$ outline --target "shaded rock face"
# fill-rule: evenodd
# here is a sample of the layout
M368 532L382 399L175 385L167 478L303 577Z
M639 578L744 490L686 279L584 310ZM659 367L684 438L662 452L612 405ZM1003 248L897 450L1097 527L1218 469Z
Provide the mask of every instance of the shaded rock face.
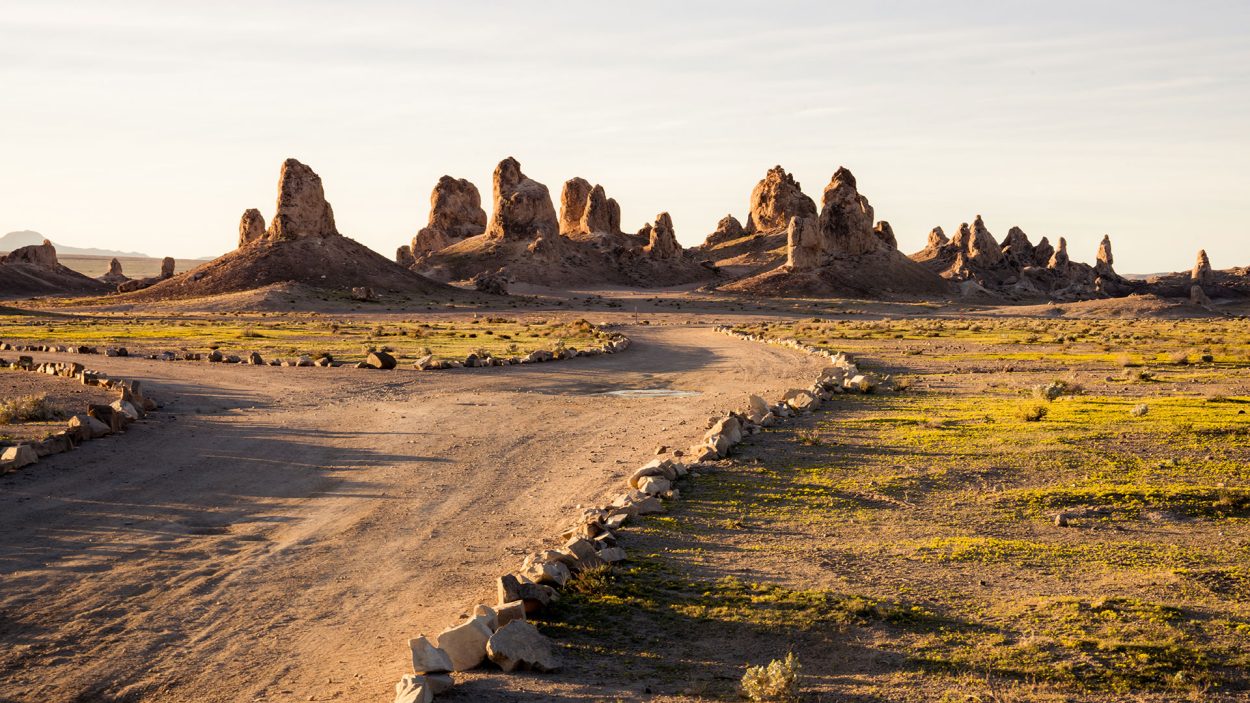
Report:
M1002 260L1002 252L1000 246L990 233L985 225L981 216L977 214L971 226L971 236L968 242L967 254L969 258L977 261L985 266L997 266Z
M575 177L565 182L561 195L560 224L560 233L566 235L582 232L582 220L592 188L591 184L583 178Z
M1055 251L1053 246L1049 242L1048 238L1044 236L1039 242L1034 251L1034 264L1044 267L1049 265L1049 262Z
M867 199L858 193L856 181L852 173L844 168L839 168L824 191L819 219L823 254L837 256L856 256L883 250L887 248L873 231L874 212Z
M311 168L294 159L287 159L282 166L279 182L279 193L275 216L268 230L268 238L275 241L288 240L304 237L322 237L338 235L331 207L325 198L321 179Z
M559 222L547 187L525 176L521 170L519 162L510 157L500 162L495 171L493 179L494 212L485 233L492 239L524 240L559 235Z
M886 221L880 221L874 228L874 233L883 244L890 249L897 249L897 240L891 225Z
M746 236L746 233L740 221L731 214L724 216L718 223L716 230L710 234L706 238L703 246L709 247Z
M1035 249L1028 237L1020 227L1012 227L1001 244L1001 249L1004 259L1016 268L1035 264Z
M683 249L676 239L673 224L669 213L663 212L657 216L654 224L650 228L648 235L649 242L643 251L650 257L654 259L670 259L679 257L683 254Z
M264 219L259 210L253 208L245 210L240 221L238 246L242 247L265 238L266 234L266 228Z
M579 231L589 233L616 232L619 228L619 206L616 214L618 229L613 229L611 209L609 201L603 188L599 185L595 185L589 192L584 206L581 220L579 224Z
M414 256L410 245L402 245L396 249L396 262L405 267L411 266L417 262Z
M173 257L164 257L162 261L161 271L159 277L162 279L166 279L170 278L174 275L176 262Z
M778 164L768 171L765 177L756 185L751 194L749 215L745 229L745 234L766 233L786 231L792 217L813 217L817 215L815 202L802 192L800 184Z
M822 252L818 218L811 216L807 217L792 217L787 230L787 266L792 269L801 271L817 269L820 265Z
M466 179L457 179L444 174L437 182L430 196L430 213L427 226L418 231L410 246L409 252L415 260L424 254L442 249L466 238L481 234L486 230L487 216L481 205L480 193L474 184Z
M0 260L7 263L22 263L31 264L48 268L54 268L58 266L58 261L55 248L49 240L44 239L42 244L25 246L14 250Z
M1212 268L1207 253L1203 250L1199 250L1196 262L1191 272L1190 278L1193 283L1200 286L1208 285L1211 283L1213 276Z

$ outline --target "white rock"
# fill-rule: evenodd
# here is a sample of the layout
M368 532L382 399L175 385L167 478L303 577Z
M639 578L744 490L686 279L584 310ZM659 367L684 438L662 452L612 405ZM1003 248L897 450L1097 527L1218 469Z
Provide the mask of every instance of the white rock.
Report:
M510 672L520 668L543 672L557 671L560 667L560 662L552 650L550 640L540 633L532 624L522 621L513 621L492 635L486 645L488 658L506 672Z
M656 476L648 476L641 479L638 489L645 494L654 496L663 494L672 488L672 483L667 479Z
M753 394L749 396L748 403L747 416L752 422L759 423L764 416L769 412L768 404L759 396Z
M498 626L496 629L504 627L509 623L518 620L523 621L526 619L524 601L519 600L498 604L495 608Z
M616 563L625 560L626 556L625 549L618 547L609 547L600 550L597 555L605 562L610 563Z
M394 703L432 703L434 699L433 693L424 676L410 674L404 676L395 688L396 692Z
M458 625L444 630L437 638L438 647L446 652L452 662L452 671L466 671L474 668L482 663L486 656L486 643L493 634L483 618L474 617Z
M571 573L568 567L562 562L557 561L553 562L536 562L531 564L528 569L524 570L523 575L535 583L552 585L560 587L564 586L571 577Z
M0 454L0 469L9 470L15 470L38 462L38 456L36 450L31 446L27 444L18 444L4 449Z
M70 418L67 424L69 428L81 437L92 439L106 436L111 433L110 427L97 419L85 414L77 414Z
M445 651L433 645L423 634L407 641L410 648L413 669L416 674L440 673L452 671L453 667L452 661Z
M485 618L485 624L493 631L499 628L497 612L492 608L483 604L478 604L474 610L474 617L480 617Z

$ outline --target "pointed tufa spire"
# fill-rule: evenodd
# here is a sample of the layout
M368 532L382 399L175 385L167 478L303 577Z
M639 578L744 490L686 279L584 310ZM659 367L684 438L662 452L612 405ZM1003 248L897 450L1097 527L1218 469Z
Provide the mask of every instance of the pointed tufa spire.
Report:
M874 212L867 199L857 192L856 179L848 169L840 167L824 190L822 200L823 206L819 216L822 245L822 253L837 256L855 256L884 250L888 248L873 232Z
M253 208L245 211L240 219L238 247L242 247L265 238L266 230L264 219L259 210Z
M1067 245L1066 238L1060 237L1058 245L1048 263L1048 268L1055 269L1061 269L1066 267L1069 263L1069 257L1067 251Z
M649 256L654 259L669 259L678 257L682 254L683 250L676 238L671 217L668 212L661 212L657 217L649 232L649 242L644 251Z
M282 165L279 182L279 192L275 214L268 231L268 238L274 240L289 240L307 236L331 236L338 235L331 206L325 198L321 179L311 168L294 159L288 158Z
M1113 257L1110 236L1105 234L1101 241L1096 255L1095 270L1099 275L1114 275L1113 266Z
M508 157L499 163L494 173L493 182L494 211L486 231L489 239L534 240L543 237L557 237L560 231L559 221L547 187L525 176L516 158Z
M1199 250L1196 263L1191 272L1191 281L1198 285L1206 285L1210 283L1212 279L1212 268L1207 254L1204 249Z

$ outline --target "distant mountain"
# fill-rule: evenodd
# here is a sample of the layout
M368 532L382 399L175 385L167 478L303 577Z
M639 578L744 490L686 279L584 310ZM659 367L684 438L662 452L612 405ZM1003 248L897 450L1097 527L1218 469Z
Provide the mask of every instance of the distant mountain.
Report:
M45 238L42 234L34 231L26 230L10 232L0 237L0 252L9 252L24 246L41 244ZM64 245L54 242L58 255L114 257L143 257L152 258L142 253L89 248L81 248Z

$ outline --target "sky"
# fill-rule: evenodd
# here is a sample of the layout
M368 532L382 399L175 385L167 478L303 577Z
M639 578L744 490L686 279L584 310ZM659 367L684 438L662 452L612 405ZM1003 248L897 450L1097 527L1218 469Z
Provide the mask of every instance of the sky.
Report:
M252 206L271 219L282 159L296 157L320 173L341 232L389 256L427 222L430 189L443 173L473 180L489 213L492 169L509 155L558 199L562 182L577 175L602 185L621 204L624 228L632 231L668 210L682 244L698 244L727 212L745 221L751 187L776 163L786 167L815 201L839 165L851 169L880 219L891 222L904 252L919 250L933 225L952 230L980 214L998 239L1018 225L1034 240L1066 236L1074 259L1091 262L1102 234L1111 234L1119 272L1140 273L1188 269L1203 246L1217 269L1250 264L1250 1L912 2L632 0L628 3L443 1L435 2L80 2L0 0L0 232L31 228L60 243L187 257L216 256L236 245L239 216Z

